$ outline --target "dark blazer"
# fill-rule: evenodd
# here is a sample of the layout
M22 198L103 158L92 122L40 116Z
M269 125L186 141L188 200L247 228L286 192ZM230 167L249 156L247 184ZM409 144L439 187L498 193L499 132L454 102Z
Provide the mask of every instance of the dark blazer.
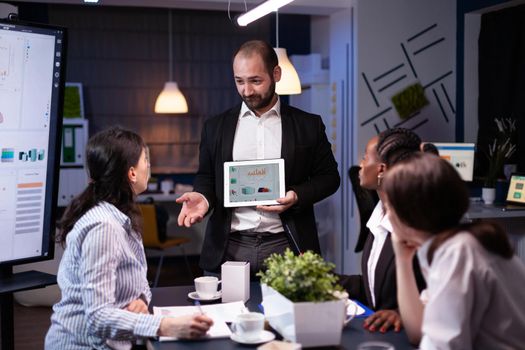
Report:
M395 257L390 234L389 232L382 249L376 267L374 285L374 292L376 304L374 310L398 309ZM348 292L350 297L364 303L372 309L372 303L371 292L369 288L368 263L374 239L372 232L368 231L362 255L361 264L362 275L340 276L340 282ZM418 264L417 255L414 258L414 271L416 278L416 282L419 291L423 290L426 285Z
M283 225L289 227L291 234L297 243L301 251L311 250L320 254L320 250L313 208L313 204L333 194L339 188L340 178L335 159L325 133L325 127L320 116L307 113L296 108L281 104L282 137L281 156L285 161L285 172L286 190L293 190L297 193L298 203L280 215ZM231 224L231 209L223 207L223 163L232 160L233 142L241 105L235 107L206 121L203 126L200 146L199 167L194 184L194 190L204 195L210 203L210 212L213 210L207 226L200 261L201 268L210 271L217 271L220 267L227 247Z

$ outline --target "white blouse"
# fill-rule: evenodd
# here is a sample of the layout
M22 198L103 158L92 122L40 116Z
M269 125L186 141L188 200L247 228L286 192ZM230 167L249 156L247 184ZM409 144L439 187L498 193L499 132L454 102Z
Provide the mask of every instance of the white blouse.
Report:
M422 331L423 335L419 349L459 349L463 350L474 349L523 349L525 345L525 265L515 256L511 259L505 259L485 250L473 235L467 232L462 232L447 240L435 251L432 265L428 265L427 252L432 240L428 240L417 252L422 271L427 281L426 295L428 299L424 310Z

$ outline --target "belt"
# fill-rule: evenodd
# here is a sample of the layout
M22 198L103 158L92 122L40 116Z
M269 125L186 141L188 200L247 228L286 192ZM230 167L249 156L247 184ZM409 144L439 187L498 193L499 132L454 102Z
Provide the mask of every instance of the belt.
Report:
M266 232L240 231L234 231L229 234L234 235L239 239L239 238L244 241L263 241L267 242L277 240L282 240L283 238L287 238L286 232L283 231L278 233Z

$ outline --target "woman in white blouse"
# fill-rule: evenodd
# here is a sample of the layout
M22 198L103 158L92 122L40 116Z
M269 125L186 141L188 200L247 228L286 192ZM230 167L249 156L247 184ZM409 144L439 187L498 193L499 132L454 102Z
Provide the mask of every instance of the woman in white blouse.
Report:
M61 299L53 308L54 312L51 318L51 326L47 334L45 344L46 349L107 349L111 348L130 349L133 341L139 337L174 336L181 338L197 338L205 335L213 321L202 314L176 318L163 317L149 314L147 306L151 299L151 294L146 276L147 266L140 231L140 212L135 202L135 197L146 189L149 176L149 162L145 145L141 137L133 132L117 128L111 128L97 134L90 139L86 149L86 159L90 180L88 187L70 203L59 223L59 239L66 247L59 269L57 278L62 295Z
M505 232L496 224L484 221L467 224L459 224L469 205L468 191L457 172L448 162L433 155L418 154L392 168L385 176L383 188L387 196L386 203L394 232L392 239L396 256L398 299L402 320L410 340L424 349L523 349L525 342L525 266L513 252ZM417 290L412 269L412 258L416 252L428 287L420 296Z

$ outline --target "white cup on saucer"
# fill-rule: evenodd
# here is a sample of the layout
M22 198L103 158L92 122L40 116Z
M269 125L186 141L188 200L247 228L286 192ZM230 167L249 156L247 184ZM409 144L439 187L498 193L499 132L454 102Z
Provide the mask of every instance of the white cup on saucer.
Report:
M215 297L217 293L218 285L221 281L217 277L211 276L205 276L203 277L199 277L194 279L195 290L198 295L200 299L206 300L207 299L211 299Z
M232 330L236 337L240 340L249 342L256 341L260 339L263 331L265 318L263 314L256 312L248 312L237 315L232 324Z

